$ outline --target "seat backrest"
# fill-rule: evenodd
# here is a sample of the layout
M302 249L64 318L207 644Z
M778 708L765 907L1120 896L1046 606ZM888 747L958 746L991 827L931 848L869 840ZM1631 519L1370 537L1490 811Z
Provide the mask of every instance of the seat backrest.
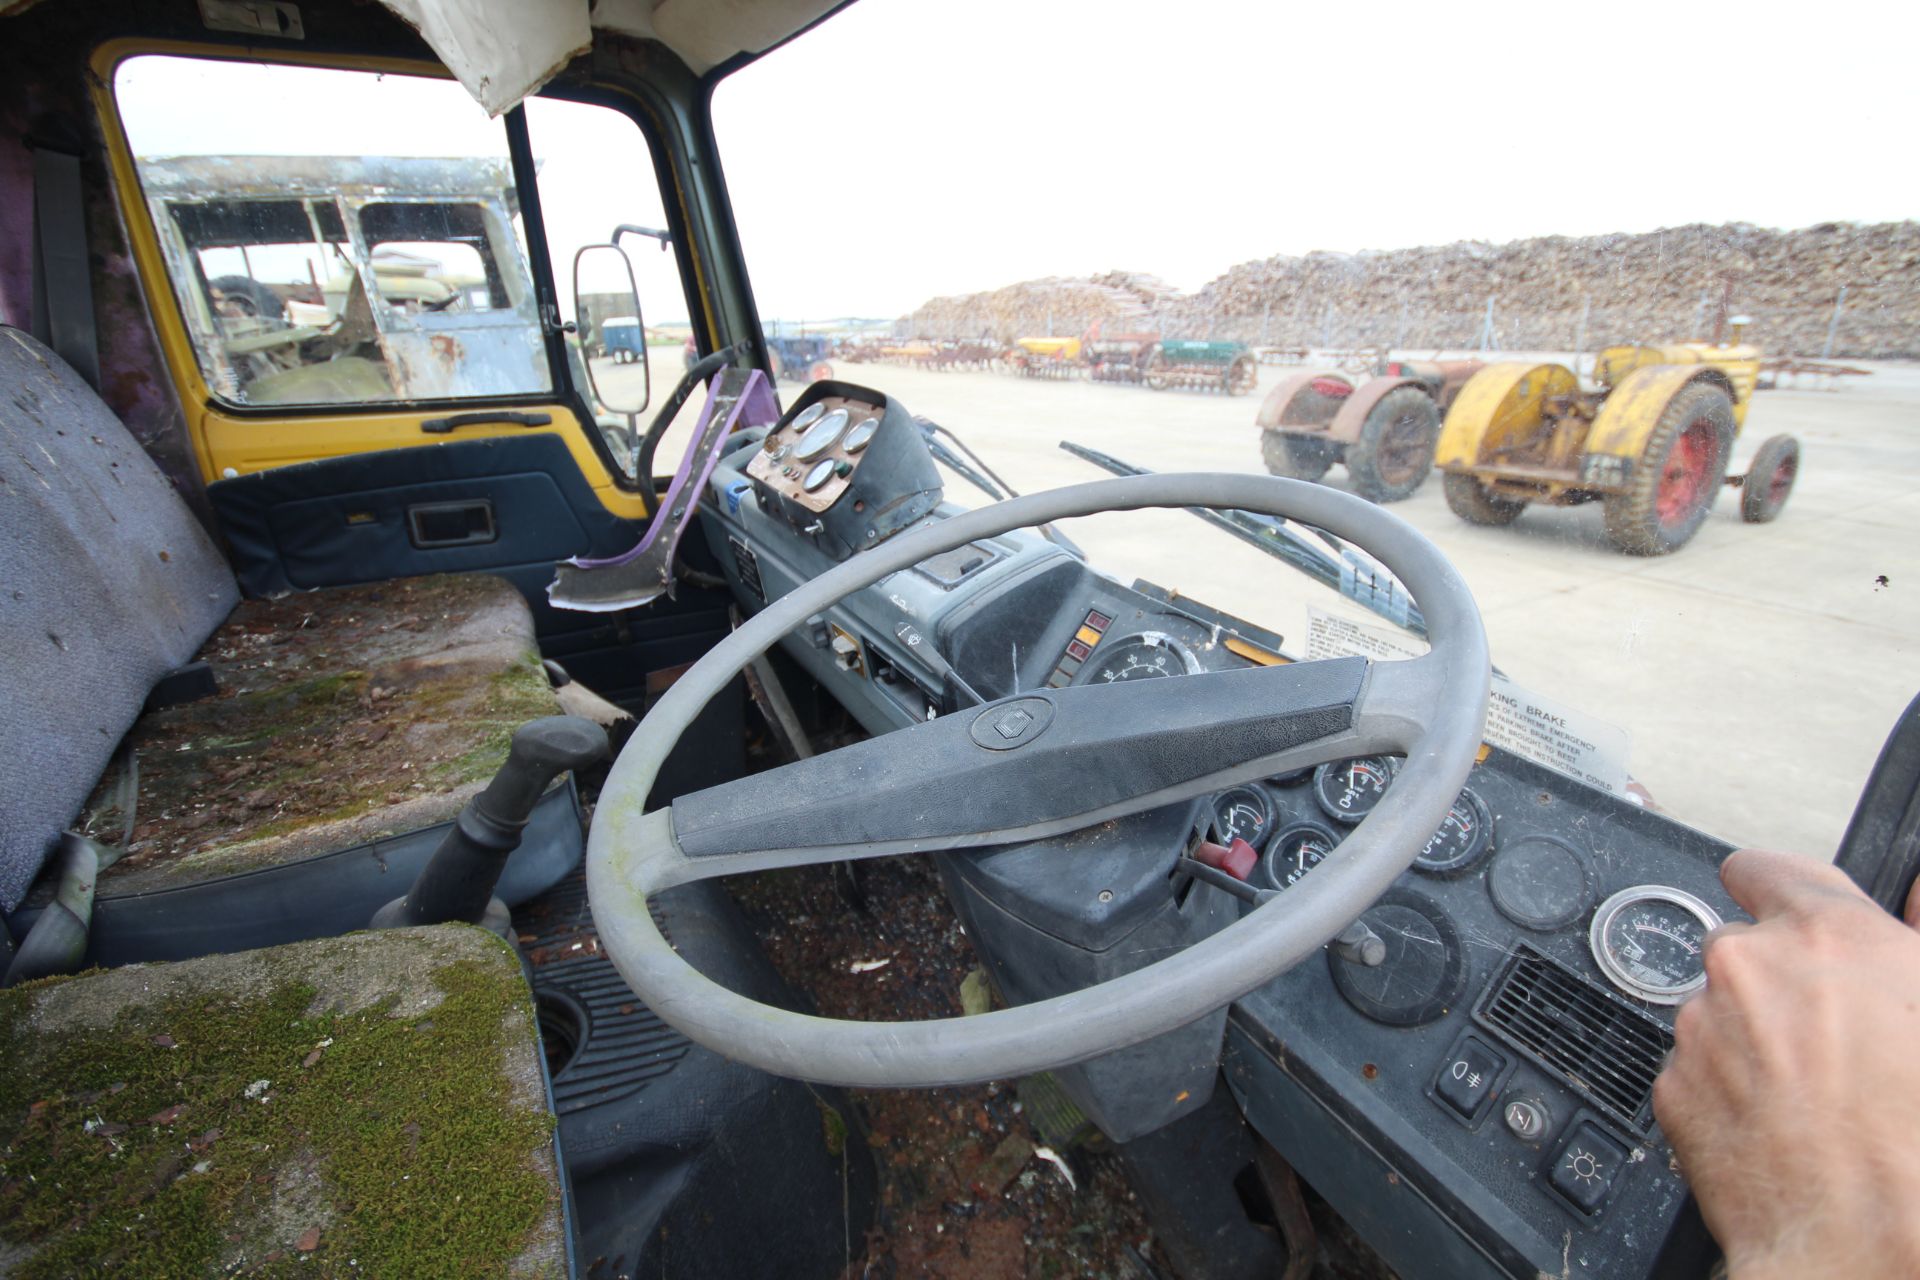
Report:
M103 401L60 357L19 329L0 325L0 653L7 679L0 718L0 911L16 908L61 830L72 821L159 677L187 661L238 602L238 586L215 544L161 472Z

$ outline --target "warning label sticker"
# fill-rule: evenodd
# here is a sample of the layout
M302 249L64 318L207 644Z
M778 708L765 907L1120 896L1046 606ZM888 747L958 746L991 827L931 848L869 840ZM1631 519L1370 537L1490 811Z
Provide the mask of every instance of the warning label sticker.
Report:
M1531 691L1497 673L1493 677L1484 739L1489 743L1612 794L1626 794L1630 737L1624 729ZM1380 661L1416 657L1428 651L1424 642L1410 635L1368 626L1312 608L1306 657L1310 660L1357 655Z

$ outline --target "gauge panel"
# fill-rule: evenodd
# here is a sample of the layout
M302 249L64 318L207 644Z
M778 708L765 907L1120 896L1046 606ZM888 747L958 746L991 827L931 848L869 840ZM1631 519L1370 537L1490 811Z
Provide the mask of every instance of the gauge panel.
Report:
M1394 764L1390 757L1376 755L1359 757L1321 765L1314 771L1313 786L1315 798L1328 816L1344 824L1356 824L1370 814L1384 795L1394 775Z
M1589 946L1601 972L1619 989L1649 1003L1674 1005L1705 986L1704 952L1706 935L1724 923L1716 910L1695 895L1666 885L1646 884L1624 889L1607 898L1595 911L1589 930Z
M771 428L746 468L747 475L807 512L818 514L830 509L851 485L853 473L879 428L883 406L846 396L827 396L799 408L788 421Z

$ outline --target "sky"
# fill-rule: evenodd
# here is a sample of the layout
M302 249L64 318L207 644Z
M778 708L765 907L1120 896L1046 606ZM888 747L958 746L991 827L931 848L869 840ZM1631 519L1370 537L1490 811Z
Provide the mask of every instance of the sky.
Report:
M1644 230L1699 221L1794 227L1832 220L1880 221L1920 216L1920 189L1905 153L1920 104L1920 81L1905 64L1920 32L1915 9L1844 1L1809 10L1672 5L1290 6L1235 0L1166 3L981 0L935 8L919 0L864 0L720 83L714 125L763 317L900 316L930 297L988 289L1038 276L1138 270L1194 290L1236 263L1286 253ZM449 82L234 64L215 69L155 57L126 64L116 83L137 153L505 155L502 129ZM529 109L557 273L568 276L573 247L605 238L615 223L664 224L644 139L630 122L605 108L538 100ZM685 318L670 254L629 241L649 323ZM312 103L298 121L245 103ZM235 109L208 113L209 93Z
M722 83L714 100L716 130L762 314L903 314L924 299L1048 275L1134 269L1194 290L1234 264L1279 253L1397 248L1462 240L1646 230L1698 221L1793 227L1833 220L1890 221L1920 215L1920 187L1906 154L1920 102L1912 61L1920 20L1912 5L1825 3L1818 6L1305 4L1188 0L1187 4L984 0L935 8L914 0L863 0Z

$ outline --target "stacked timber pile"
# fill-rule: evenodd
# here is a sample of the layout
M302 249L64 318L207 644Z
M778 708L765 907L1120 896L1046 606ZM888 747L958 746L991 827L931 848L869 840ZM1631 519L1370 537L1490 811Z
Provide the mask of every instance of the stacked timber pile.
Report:
M1079 336L1098 321L1109 332L1136 331L1149 326L1152 309L1178 298L1177 291L1152 277L1114 271L1092 279L1055 277L1020 283L989 292L933 299L895 324L902 336L962 340L985 339L1007 345L1024 336Z
M1491 304L1492 346L1507 350L1565 350L1584 340L1587 349L1615 340L1671 341L1708 336L1723 299L1754 320L1748 336L1770 354L1819 355L1842 287L1847 291L1833 342L1833 356L1853 358L1920 358L1920 222L1867 225L1833 223L1784 233L1743 224L1684 226L1644 234L1538 238L1499 245L1471 242L1393 251L1275 257L1236 266L1191 296L1128 286L1143 278L1114 272L1090 281L1050 280L928 305L927 318L959 312L983 317L999 337L998 316L1018 329L1034 312L1028 296L1058 297L1071 285L1128 294L1151 312L1143 326L1174 336L1228 338L1273 345L1331 347L1468 348L1478 346ZM1055 307L1054 333L1078 333L1102 313Z

